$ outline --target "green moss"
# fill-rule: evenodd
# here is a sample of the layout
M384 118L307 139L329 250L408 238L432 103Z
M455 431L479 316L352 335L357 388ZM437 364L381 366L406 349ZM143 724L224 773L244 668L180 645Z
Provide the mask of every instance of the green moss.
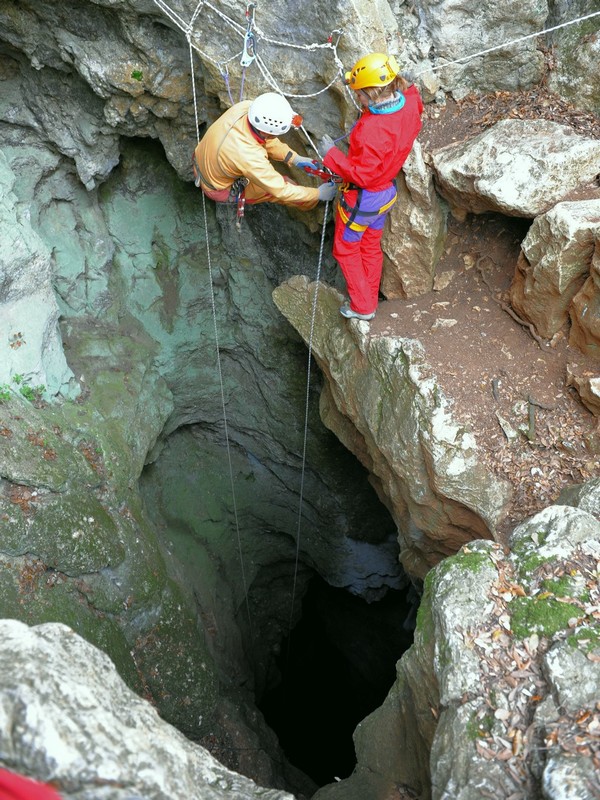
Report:
M520 638L524 638L534 633L538 633L550 637L560 630L567 628L569 619L579 614L579 610L571 604L561 602L551 597L541 599L534 597L518 597L509 602L508 609L511 615L511 627L514 634Z
M493 715L489 712L482 716L478 712L471 717L466 726L467 737L473 742L480 738L487 737L490 733L493 727L494 721Z
M547 579L542 582L542 586L544 590L550 592L557 597L573 597L583 602L589 601L589 591L586 589L581 592L581 586L578 586L577 581L571 576L565 575L560 578Z
M600 631L592 628L585 627L577 630L567 639L568 644L573 648L577 647L587 654L590 653L600 651Z

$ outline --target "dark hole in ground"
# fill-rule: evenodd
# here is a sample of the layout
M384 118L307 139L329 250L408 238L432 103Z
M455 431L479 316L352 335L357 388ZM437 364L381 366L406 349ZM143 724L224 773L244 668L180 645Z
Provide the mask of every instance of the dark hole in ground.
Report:
M303 602L302 617L287 640L283 642L277 666L282 675L278 685L265 692L259 707L272 729L277 733L282 747L289 761L320 785L348 776L356 765L352 735L356 725L383 702L395 679L397 660L412 643L418 599L417 593L411 585L402 590L390 590L382 600L370 604L342 589L333 588L318 577L312 580Z

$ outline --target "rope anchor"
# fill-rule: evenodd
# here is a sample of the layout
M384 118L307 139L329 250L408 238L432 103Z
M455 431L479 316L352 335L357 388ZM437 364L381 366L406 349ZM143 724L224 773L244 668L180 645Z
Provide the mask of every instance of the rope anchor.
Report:
M255 59L257 54L257 44L256 37L252 29L254 25L254 15L256 7L256 3L252 2L248 4L246 12L246 17L248 20L247 28L244 39L243 53L240 61L240 65L245 68L251 65Z

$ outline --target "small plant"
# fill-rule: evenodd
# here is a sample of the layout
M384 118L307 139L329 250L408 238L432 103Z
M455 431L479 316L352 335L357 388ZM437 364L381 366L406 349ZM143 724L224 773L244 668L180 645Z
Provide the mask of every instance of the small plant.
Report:
M142 81L143 79L143 72L140 70L136 69L131 72L131 78L137 81Z
M38 402L40 401L45 390L45 385L31 386L26 384L20 387L20 394L27 400L32 403Z
M0 387L0 402L7 402L10 398L11 390L9 384L2 384Z
M22 374L15 374L12 379L15 384L19 387L19 392L25 399L33 404L38 403L42 401L42 397L46 389L45 385L39 385L33 386L25 382ZM10 387L6 386L5 388L8 392L5 399L8 399Z

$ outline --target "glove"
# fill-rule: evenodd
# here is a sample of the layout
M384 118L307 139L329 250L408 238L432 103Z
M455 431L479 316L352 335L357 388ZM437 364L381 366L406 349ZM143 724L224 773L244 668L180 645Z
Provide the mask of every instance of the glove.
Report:
M292 162L292 165L298 168L303 169L307 167L313 167L313 160L305 156L297 155Z
M326 134L321 138L319 145L319 152L322 158L326 156L330 149L335 146L333 139Z
M332 200L335 196L337 191L337 186L331 181L322 184L318 187L319 197L320 201L328 202Z

